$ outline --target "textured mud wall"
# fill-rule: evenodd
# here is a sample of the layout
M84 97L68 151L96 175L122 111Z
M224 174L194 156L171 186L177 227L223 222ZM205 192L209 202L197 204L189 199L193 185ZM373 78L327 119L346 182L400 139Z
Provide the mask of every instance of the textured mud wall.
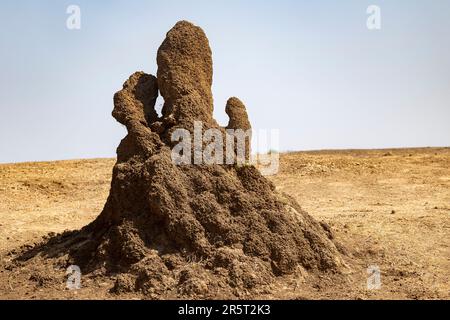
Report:
M77 233L64 237L57 250L69 252L71 263L80 265L84 273L94 271L118 276L113 292L140 291L150 294L162 295L169 290L175 290L179 296L199 296L237 295L244 290L255 290L274 281L281 275L297 272L299 268L313 272L335 272L339 270L339 255L329 233L305 212L292 199L277 192L272 184L251 165L175 165L171 159L170 133L176 128L192 130L194 121L202 121L205 129L220 128L213 118L212 77L212 64L211 51L205 34L199 27L182 20L172 28L158 51L158 68L157 77L140 72L134 73L125 83L122 90L115 94L113 116L127 128L128 133L117 148L117 162L114 167L110 193L103 211L95 221ZM251 129L244 104L238 98L230 98L225 107L230 119L227 129ZM165 101L161 119L157 115L154 106L159 90Z

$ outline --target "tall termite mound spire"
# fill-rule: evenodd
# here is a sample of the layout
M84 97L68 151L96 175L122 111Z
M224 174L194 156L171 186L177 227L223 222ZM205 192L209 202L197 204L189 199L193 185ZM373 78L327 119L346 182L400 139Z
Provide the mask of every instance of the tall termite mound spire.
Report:
M328 232L289 197L275 191L275 187L252 165L177 165L172 162L170 132L177 128L192 130L194 121L202 121L205 128L220 128L213 117L212 76L212 59L208 40L201 29L186 21L180 21L170 30L158 51L158 68L157 77L139 72L133 74L115 95L113 116L127 128L128 133L117 148L117 162L114 167L109 197L102 212L96 220L76 234L64 239L62 248L69 249L71 262L80 265L84 273L97 270L116 276L115 291L139 291L160 296L230 296L260 288L276 280L278 276L297 272L298 268L318 272L337 271L340 264L339 254ZM245 107L238 98L230 98L225 109L230 119L227 129L251 129ZM159 90L165 101L160 119L153 109Z
M157 74L159 87L161 94L165 99L165 103L162 112L164 117L173 117L180 126L193 120L202 121L208 124L215 123L213 120L213 100L211 88L213 72L212 65L212 56L208 40L202 29L186 21L180 21L168 32L166 38L161 45L158 51L157 58L158 70Z

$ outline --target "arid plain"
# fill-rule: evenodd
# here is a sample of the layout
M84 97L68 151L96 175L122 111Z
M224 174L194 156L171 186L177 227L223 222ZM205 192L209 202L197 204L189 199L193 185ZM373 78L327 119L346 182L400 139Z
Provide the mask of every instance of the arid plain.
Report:
M269 177L278 189L294 197L302 207L315 218L330 225L336 239L345 249L349 264L347 281L322 280L313 284L290 278L267 291L263 298L286 299L450 299L450 148L418 148L412 149L290 152L281 154L279 174ZM64 271L59 270L60 277L52 279L53 271L27 265L11 269L7 267L17 252L40 241L45 235L81 228L93 220L101 211L109 192L112 168L116 159L90 159L65 161L5 164L0 164L0 299L79 298L143 298L137 294L109 294L113 282L97 281L94 275L84 279L80 290L65 290ZM381 289L367 290L367 266L377 265L381 272Z

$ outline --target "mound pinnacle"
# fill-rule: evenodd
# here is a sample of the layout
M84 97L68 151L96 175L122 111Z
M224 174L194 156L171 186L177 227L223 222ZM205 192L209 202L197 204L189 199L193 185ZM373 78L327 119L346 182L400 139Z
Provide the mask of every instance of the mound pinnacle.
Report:
M176 165L171 160L170 132L176 128L193 129L193 121L202 121L205 128L236 129L246 130L251 128L245 107L238 98L229 98L225 109L230 119L228 127L220 128L213 117L212 78L212 59L207 37L201 28L182 20L170 30L158 51L157 59L158 67L157 78L139 71L135 73L123 84L123 89L115 94L113 116L126 127L128 132L117 149L117 161L113 170L110 193L103 210L97 219L80 231L61 236L47 244L47 249L68 253L68 263L80 265L84 273L95 271L116 277L115 292L138 291L157 297L228 297L255 290L276 281L278 276L295 273L300 268L315 272L336 272L340 265L339 254L327 230L302 209L293 199L276 191L274 185L250 165ZM160 119L153 109L159 90L165 101Z
M237 97L232 97L228 99L226 104L225 111L229 118L229 122L226 129L239 130L248 131L246 130L251 130L251 126L246 110L245 106ZM250 134L249 137L243 142L245 143L244 150L245 159L249 160L251 151L250 152L251 136ZM238 143L235 140L235 145L239 147ZM236 147L236 153L240 152Z

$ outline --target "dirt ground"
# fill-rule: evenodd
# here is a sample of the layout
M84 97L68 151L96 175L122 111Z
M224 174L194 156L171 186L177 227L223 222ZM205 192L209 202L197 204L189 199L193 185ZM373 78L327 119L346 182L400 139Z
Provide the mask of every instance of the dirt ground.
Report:
M418 149L317 151L285 153L281 155L280 172L270 178L280 190L293 196L303 208L317 219L327 222L333 229L336 239L345 247L348 256L347 281L334 281L328 277L310 284L306 281L287 277L260 298L293 299L450 299L450 148L423 148ZM95 276L84 278L81 290L65 290L64 271L59 270L59 278L53 280L54 266L48 265L48 272L28 266L12 269L8 267L21 246L31 246L50 232L79 229L94 219L101 211L108 193L114 159L93 159L34 163L0 164L0 299L42 299L90 298L94 299L143 298L138 295L114 295L109 293L113 281L98 280ZM377 266L381 272L381 288L373 290L367 290L367 266Z

